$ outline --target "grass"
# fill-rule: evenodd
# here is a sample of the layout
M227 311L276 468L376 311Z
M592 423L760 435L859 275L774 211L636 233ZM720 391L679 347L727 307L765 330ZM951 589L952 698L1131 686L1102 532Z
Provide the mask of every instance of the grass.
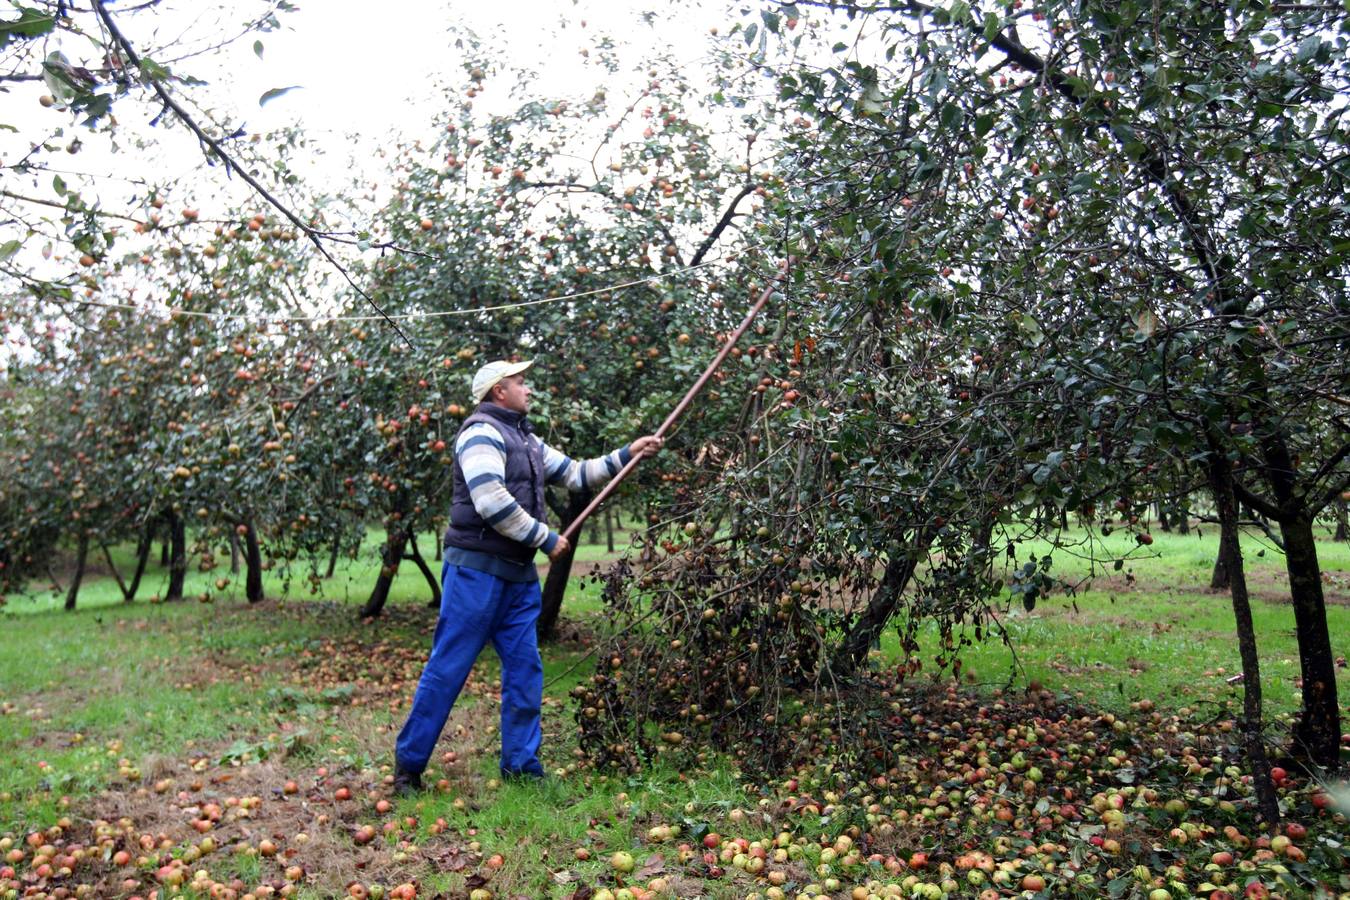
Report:
M46 590L11 598L0 619L0 835L50 827L64 816L106 809L109 797L154 799L164 781L169 797L194 778L193 766L239 776L215 794L254 792L291 816L279 784L283 771L301 779L312 805L326 799L339 779L359 790L378 789L425 654L435 614L425 608L429 590L414 566L395 581L387 616L368 625L354 615L373 582L381 533L371 532L355 560L344 560L316 603L282 572L267 573L268 603L250 608L234 583L224 593L213 590L218 572L190 574L187 596L206 594L212 603L123 603L110 576L89 577L75 613L60 612L61 596ZM1120 570L1095 571L1086 561L1058 551L1050 571L1078 588L1043 599L1029 612L1016 607L1001 620L1014 646L989 643L971 648L964 661L981 684L1038 683L1097 707L1120 710L1138 698L1205 717L1212 705L1241 698L1226 678L1239 670L1229 597L1206 588L1216 549L1216 533L1159 536L1146 557L1125 535L1106 539L1105 557L1126 560ZM496 659L486 653L443 741L459 758L432 766L452 789L399 803L397 813L415 818L419 844L436 822L487 857L502 853L501 878L527 896L570 896L572 879L595 883L611 851L640 844L650 823L677 823L694 836L748 801L728 766L714 766L696 779L661 765L632 778L561 779L546 786L496 785ZM1277 717L1296 711L1298 666L1291 607L1279 601L1282 558L1255 535L1245 543L1268 708ZM582 646L567 644L546 649L545 765L564 771L575 747L566 692L589 673ZM1350 546L1323 541L1319 546L1329 598L1328 618L1335 654L1345 655L1350 623ZM349 841L330 847L322 882L298 896L324 896L345 878L393 877L401 844L397 836L381 843L358 871ZM608 624L596 589L573 577L564 614L598 633ZM465 890L475 866L455 868L457 856L433 864L423 886L428 892ZM250 882L276 876L275 860L231 856L214 871ZM161 592L165 574L153 559L143 594ZM604 560L604 546L582 545L579 560ZM1019 546L1019 560L1050 552L1044 543ZM893 633L882 642L881 657L899 653ZM343 821L378 820L366 807ZM1340 697L1350 697L1350 681L1341 668ZM310 823L318 844L335 837ZM733 896L705 885L701 897Z
M294 562L288 570L281 561L263 576L265 595L285 599L308 599L316 597L348 604L362 604L368 598L380 568L380 552L387 535L381 527L367 529L354 556L343 555L338 558L333 577L322 581L316 593L309 585L310 566L305 561ZM185 579L184 596L190 599L216 601L242 601L244 594L244 575L242 565L238 574L230 574L228 546L216 548L217 558L225 563L206 573L190 565ZM8 596L0 611L1 617L63 610L70 573L58 571L59 583L34 583L27 591ZM89 568L78 595L77 608L84 611L124 604L123 597L99 550L90 550ZM405 562L392 586L388 603L425 602L430 598L429 587L414 563ZM169 578L168 568L160 565L160 547L156 544L149 560L135 602L154 602L166 594ZM588 527L573 559L579 563L594 563L610 557L605 544L588 542L595 532ZM111 557L125 579L135 567L135 546L129 543L110 547ZM621 521L614 534L616 550L622 552L632 538L632 523ZM440 565L425 534L419 536L421 550L434 574L439 577ZM217 580L223 577L229 582L224 590L217 589ZM320 562L320 569L326 567L326 558Z
M275 710L279 692L290 688L282 671L268 661L297 654L339 629L354 627L354 610L364 602L378 570L383 531L369 531L355 559L340 559L333 578L323 583L323 595L335 608L319 618L282 615L271 602L248 616L240 576L223 592L214 588L221 571L189 572L184 593L189 598L208 597L210 602L159 603L169 574L153 553L136 603L125 604L114 579L93 567L83 583L75 613L63 612L64 594L58 590L39 590L11 597L0 611L0 696L5 703L0 732L0 767L0 832L53 821L76 799L93 794L152 756L175 756L256 733L256 723ZM421 608L431 596L417 567L407 563L391 589L389 603L401 608ZM406 649L412 659L425 652L427 630L399 618L379 625L383 637ZM263 579L269 597L303 601L311 598L304 580L273 569ZM194 677L203 660L229 661L238 680L201 681ZM598 591L573 578L567 606L599 610ZM545 675L550 681L572 669L581 654L562 650L546 657ZM581 544L575 558L584 563L607 557L605 545ZM134 547L113 547L113 560L126 572L132 567ZM479 666L487 680L498 679L496 659L487 653ZM559 697L586 672L579 666L555 686ZM630 534L622 529L614 537L624 547Z
M1002 622L1012 646L991 642L976 645L965 659L966 670L981 681L1011 680L1019 687L1034 681L1055 690L1073 689L1094 705L1115 709L1144 697L1172 708L1240 699L1242 687L1226 681L1241 669L1230 596L1207 588L1217 549L1217 533L1208 529L1188 536L1160 533L1145 556L1129 535L1118 534L1104 540L1097 554L1108 563L1096 565L1037 540L1018 547L1018 561L1053 554L1051 573L1078 588L1041 599L1030 612L1016 603ZM1267 710L1276 715L1292 714L1299 706L1299 667L1292 606L1287 602L1282 555L1262 536L1244 535L1244 551ZM1321 541L1318 551L1326 582L1328 628L1337 657L1350 651L1350 544ZM1338 687L1342 698L1350 697L1350 670L1339 668ZM883 654L896 655L898 642L893 635L883 642ZM1118 572L1109 564L1114 558L1126 561Z

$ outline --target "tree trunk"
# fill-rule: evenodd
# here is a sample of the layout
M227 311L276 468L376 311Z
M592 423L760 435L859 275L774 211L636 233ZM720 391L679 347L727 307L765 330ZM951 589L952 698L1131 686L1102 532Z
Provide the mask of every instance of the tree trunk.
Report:
M246 575L246 598L249 603L256 603L262 601L264 597L262 561L259 543L253 521L249 519L243 523L246 528L244 539L244 552Z
M1277 519L1285 533L1286 555L1303 675L1303 715L1295 736L1313 761L1332 768L1338 764L1339 716L1336 701L1336 686L1315 545L1312 539L1312 515L1307 506L1306 484L1299 484L1298 466L1285 432L1284 412L1269 391L1269 383L1260 354L1248 341L1233 344L1234 375L1243 395L1256 409L1268 411L1252 424L1260 438L1263 461L1261 474L1272 490ZM1166 151L1159 147L1137 156L1137 170L1160 188L1179 220L1188 224L1186 240L1191 254L1203 269L1209 269L1207 304L1216 316L1247 315L1251 294L1237 288L1238 275L1230 270L1230 257L1220 251L1222 236L1195 224L1195 204L1187 191L1187 179L1162 156ZM1079 107L1086 102L1063 74L1006 37L997 37L990 43L1011 59L1047 79L1061 95ZM1109 125L1120 144L1126 142L1123 131Z
M361 617L374 617L380 615L388 597L389 591L403 557L408 535L406 531L400 528L388 534L382 552L382 566L372 593L361 612Z
M324 579L330 579L333 577L338 556L340 551L341 533L335 535L330 553L330 557Z
M168 569L170 562L170 550L171 536L167 534L161 543L160 552L160 560L159 564L162 569Z
M1337 524L1333 540L1341 542L1350 542L1350 518L1347 514L1347 501L1339 498L1334 503Z
M606 536L606 542L607 552L612 554L615 550L614 539L614 531L612 514L610 509L606 508L604 512L604 524Z
M124 601L129 603L134 600L139 588L140 583L147 566L149 557L153 548L153 523L148 523L138 542L136 567L129 586L123 591Z
M1331 645L1314 530L1314 517L1319 510L1309 508L1306 484L1300 484L1298 464L1278 420L1272 420L1261 437L1263 477L1275 501L1269 518L1274 518L1280 525L1295 621L1302 681L1302 709L1294 733L1294 753L1317 766L1336 770L1340 760L1340 726L1335 663ZM1260 402L1268 402L1263 370L1253 365L1253 396Z
M140 577L146 573L146 565L150 559L150 553L154 548L154 525L147 525L136 542L136 569L131 574L131 584L121 581L121 572L117 571L117 565L112 560L112 553L101 540L99 545L103 552L103 559L108 560L108 568L117 582L117 590L121 591L121 599L125 603L131 603L136 597L136 591L140 591Z
M78 540L75 567L64 605L66 611L75 610L77 597L86 566L89 544L89 535L82 527Z
M996 519L992 517L986 522L981 524L974 538L974 546L982 552L985 558L983 571L986 578L993 581L995 563L997 554L992 550L992 540Z
M574 544L563 556L551 562L542 592L541 613L536 631L540 641L553 640L558 622L576 548ZM561 515L561 530L565 530L588 505L592 497L590 490L570 494L567 504Z
M237 531L232 528L229 537L231 562L230 569L231 575L237 575L239 571L240 561L240 549Z
M429 567L426 561L421 554L418 546L415 529L410 528L408 542L409 551L403 558L413 561L422 573L431 589L432 597L428 604L428 608L439 609L441 597L441 585Z
M1178 534L1184 536L1189 535L1190 530L1189 525L1189 519L1190 515L1189 506L1189 500L1187 504L1181 508L1175 518L1175 523Z
M138 541L137 552L137 563L129 587L122 577L111 555L109 547L106 543L100 542L100 548L107 564L117 584L125 602L132 602L136 593L150 553L151 545L148 535L143 534Z
M1159 531L1166 533L1172 531L1172 523L1161 500L1156 502L1156 516L1158 523Z
M1286 565L1294 610L1303 684L1301 716L1294 733L1297 750L1318 766L1334 770L1339 763L1340 723L1337 693L1335 662L1330 640L1312 519L1302 515L1280 523L1284 539Z
M936 529L925 528L912 543L901 547L891 554L880 586L871 599L861 617L853 625L836 652L832 665L837 673L846 674L855 670L865 661L868 651L879 638L898 607L902 596L927 549Z
M183 591L188 565L186 547L185 520L175 512L169 511L168 518L170 533L171 553L169 561L170 578L165 601L174 601L183 599Z
M1210 588L1217 591L1230 589L1231 580L1230 575L1231 565L1227 555L1229 551L1228 544L1221 540L1220 547L1211 577Z
M1240 544L1240 533L1237 502L1234 490L1231 464L1221 451L1214 451L1209 460L1209 478L1221 528L1221 557L1226 560L1242 668L1244 693L1242 730L1247 758L1256 790L1259 814L1268 826L1274 827L1279 821L1279 809L1263 735L1262 690L1256 640Z
M111 556L108 546L105 542L100 541L99 545L105 561L119 588L119 592L123 595L125 601L127 593L127 587L114 561Z

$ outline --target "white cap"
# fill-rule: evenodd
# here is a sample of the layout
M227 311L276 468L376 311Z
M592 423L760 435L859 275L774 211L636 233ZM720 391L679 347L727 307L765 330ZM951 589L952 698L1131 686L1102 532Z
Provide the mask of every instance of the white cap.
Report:
M533 361L515 362L499 360L487 363L479 369L473 378L471 392L475 402L481 402L491 389L505 378L523 372L532 366Z

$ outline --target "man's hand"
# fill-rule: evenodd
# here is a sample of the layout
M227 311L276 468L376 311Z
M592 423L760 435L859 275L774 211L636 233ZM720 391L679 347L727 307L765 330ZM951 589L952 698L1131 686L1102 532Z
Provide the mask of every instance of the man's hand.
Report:
M630 452L636 457L640 458L652 456L660 450L664 443L664 438L654 435L650 435L637 438L630 444Z
M555 562L571 550L571 545L566 537L559 535L558 539L552 551L548 553L549 559Z

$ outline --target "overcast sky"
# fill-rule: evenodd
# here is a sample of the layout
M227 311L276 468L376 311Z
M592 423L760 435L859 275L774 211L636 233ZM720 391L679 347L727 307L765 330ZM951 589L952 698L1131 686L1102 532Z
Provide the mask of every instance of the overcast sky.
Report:
M661 9L653 24L644 23L641 6L621 0L513 0L491 3L456 0L404 0L396 4L373 4L365 0L298 0L299 11L281 14L282 30L251 36L215 53L174 64L175 71L206 79L208 88L189 88L195 98L255 133L298 122L318 143L331 142L331 150L341 155L352 148L348 134L378 145L396 135L425 135L441 94L439 84L463 82L463 52L454 46L453 28L473 30L511 68L537 71L541 97L592 90L604 74L580 54L602 32L615 37L628 67L654 52L672 49L692 64L707 54L709 28L726 29L741 17L738 9L722 2L684 3ZM118 3L108 3L128 39L142 51L173 40L190 47L235 28L252 5L166 1L150 12L117 15ZM159 111L156 104L121 101L114 110L126 134L147 133L163 146L150 154L157 177L170 177L200 165L200 155L181 127L147 129L144 124ZM47 87L32 83L13 92L3 119L23 126L19 134L0 134L0 151L11 160L56 127L65 126L62 144L80 132L67 113L38 107L36 99ZM132 172L145 162L132 152L120 159L105 157L97 139L83 134L85 154L71 169ZM80 36L57 33L42 51L62 50L75 60L89 48ZM506 107L506 85L489 80L489 88L476 103L482 108ZM258 99L268 90L292 86L299 87L261 107ZM254 51L254 38L262 43L261 59Z
M689 62L691 79L710 54L709 30L725 32L742 17L742 8L721 0L663 5L609 0L511 0L494 4L461 0L404 0L396 4L373 4L365 0L297 0L298 11L280 14L281 30L248 36L217 52L172 63L173 71L205 79L208 87L177 88L222 117L256 134L294 123L302 124L318 161L299 158L297 168L307 178L340 180L358 172L370 182L390 180L376 150L399 137L430 137L430 121L442 105L442 84L464 84L464 52L455 46L455 30L472 30L507 68L538 72L535 97L587 96L608 77L596 63L595 42L601 33L613 37L623 65L618 76L607 78L611 99L620 102L639 89L629 72L651 54L669 51ZM70 113L37 104L47 86L31 82L2 97L9 107L0 118L20 126L18 132L0 132L0 156L9 163L29 152L32 143L64 130L52 145L63 148L78 136L82 149L74 156L49 151L37 160L51 169L22 179L13 189L54 200L53 172L76 187L80 171L100 176L94 188L106 210L121 208L146 194L145 183L183 182L172 202L209 208L245 198L246 186L205 165L197 142L180 125L149 127L160 106L147 98L120 100L113 110L119 122L114 154L105 135L93 135L75 124ZM167 44L178 51L220 41L260 6L244 3L165 0L149 11L118 13L130 0L107 3L124 34L140 51L169 62L173 54L154 50ZM479 111L506 111L524 98L507 96L513 78L488 79L488 89L473 102ZM90 43L78 35L58 32L43 41L41 52L62 51L75 61L88 56ZM296 89L260 107L259 98L269 90L297 85ZM21 236L12 225L0 227L0 240ZM147 136L155 146L138 150L133 137Z
M305 88L274 102L258 120L264 126L297 116L315 128L343 130L357 125L370 132L414 128L436 93L437 79L460 73L461 52L452 45L451 27L468 27L487 43L503 49L506 63L540 71L542 94L590 85L597 75L593 67L589 72L579 51L593 41L596 32L606 32L630 43L625 54L631 62L648 53L678 47L694 55L702 54L709 27L725 28L739 17L728 5L679 3L662 9L657 27L642 25L641 5L623 0L513 0L491 3L445 0L411 0L383 7L391 12L372 15L371 3L352 0L326 0L302 4L301 12L284 16L292 31L263 36L266 60L258 62L247 40L232 50L239 93L249 103L272 87L301 83Z

